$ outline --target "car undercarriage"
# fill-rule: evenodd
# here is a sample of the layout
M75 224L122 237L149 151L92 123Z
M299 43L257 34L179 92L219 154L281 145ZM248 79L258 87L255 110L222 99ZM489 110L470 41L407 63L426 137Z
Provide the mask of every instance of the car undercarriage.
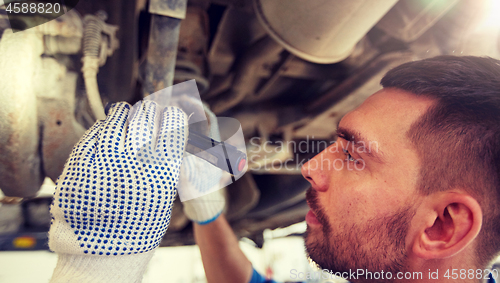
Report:
M127 1L112 0L108 1L80 1L60 17L50 21L42 15L9 17L6 2L0 11L0 188L4 195L0 209L0 236L16 237L23 233L39 233L41 241L48 230L50 196L36 196L46 177L56 182L75 143L96 120L104 118L102 110L108 102L126 101L133 104L149 94L174 84L195 79L201 98L217 116L236 118L240 123L245 138L249 170L241 179L225 188L227 201L226 214L237 236L250 238L260 247L263 242L263 230L287 226L302 221L308 209L304 194L310 184L301 176L301 165L335 141L337 124L344 115L358 106L370 95L381 89L379 81L388 70L405 62L442 55L478 55L499 58L500 21L496 18L500 8L496 1L446 0L341 0L337 1L261 0L141 0ZM182 202L176 200L170 225L161 245L166 246L194 244L191 224L182 211ZM0 249L23 249L6 240L0 243ZM49 248L40 243L37 248Z

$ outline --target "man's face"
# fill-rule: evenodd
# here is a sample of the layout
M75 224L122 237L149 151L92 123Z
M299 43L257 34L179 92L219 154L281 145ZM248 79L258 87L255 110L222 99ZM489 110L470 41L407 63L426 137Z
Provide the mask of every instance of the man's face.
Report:
M341 272L359 269L367 269L373 272L403 270L406 265L407 235L419 198L416 185L419 178L420 163L416 152L406 134L411 125L434 103L426 98L418 97L403 91L389 88L381 90L367 99L361 106L344 116L339 125L339 140L302 166L302 175L312 184L307 194L307 200L311 210L306 217L307 224L306 247L311 259L323 268Z

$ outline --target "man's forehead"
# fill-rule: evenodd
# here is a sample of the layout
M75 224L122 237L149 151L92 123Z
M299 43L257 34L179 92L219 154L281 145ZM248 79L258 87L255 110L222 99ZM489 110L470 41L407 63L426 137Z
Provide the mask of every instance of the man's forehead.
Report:
M411 125L420 118L433 103L431 99L424 97L420 97L404 91L392 88L388 88L380 91L369 97L364 103L354 110L343 117L339 125L339 127L358 133L370 141L377 142L381 150L386 146L390 151L393 146L397 145L406 147L409 143L406 137L406 134Z

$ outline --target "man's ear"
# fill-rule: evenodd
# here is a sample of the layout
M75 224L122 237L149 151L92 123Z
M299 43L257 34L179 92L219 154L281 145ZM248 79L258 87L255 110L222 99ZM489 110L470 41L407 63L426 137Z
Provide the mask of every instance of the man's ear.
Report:
M482 211L478 202L471 196L467 194L447 191L433 194L428 196L424 208L423 216L424 220L418 228L418 233L413 244L412 249L414 254L421 258L428 259L446 258L455 255L471 243L476 237L481 229L482 221Z

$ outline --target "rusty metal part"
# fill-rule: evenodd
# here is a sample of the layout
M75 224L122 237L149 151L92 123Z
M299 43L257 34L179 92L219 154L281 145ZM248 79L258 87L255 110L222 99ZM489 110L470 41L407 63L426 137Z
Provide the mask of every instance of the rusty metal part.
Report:
M149 10L152 14L148 49L146 70L143 91L143 95L146 96L160 90L172 85L173 83L177 50L179 39L180 25L181 21L185 16L187 4L187 0L152 0L150 4Z
M203 96L204 100L208 100L222 93L231 87L232 82L234 77L234 73L230 73L232 74L223 77L217 76L218 77L213 77L210 83L210 88Z
M60 174L73 146L85 131L75 120L74 115L77 74L68 72L66 67L53 57L41 55L47 50L44 44L44 34L35 29L13 34L10 30L5 31L0 43L0 70L3 75L0 79L0 98L2 102L0 109L0 186L6 196L30 197L35 196L47 174L54 182Z
M172 85L174 76L175 64L177 53L177 47L181 20L179 19L156 15L152 15L150 34L148 49L147 62L144 86L144 96L148 95Z
M197 6L189 6L187 9L186 17L182 22L180 29L177 57L174 78L174 84L180 83L188 80L195 79L200 94L202 94L209 89L209 81L206 77L206 61L209 30L209 23L208 16L205 10Z
M180 30L178 46L177 60L182 60L191 62L197 66L203 76L206 74L206 61L208 45L209 31L209 19L206 11L200 7L196 6L189 6L187 9L186 16L181 25Z
M187 1L181 0L151 0L149 5L149 12L153 14L158 15L179 19L183 19L186 17L186 13Z
M0 97L2 101L0 108L0 187L6 196L27 197L34 196L39 189L45 176L44 167L50 166L50 162L43 162L41 155L42 147L40 139L42 134L38 118L39 110L37 106L37 91L48 92L57 90L52 83L56 81L64 81L65 70L52 59L51 63L42 59L41 55L45 50L43 39L44 35L62 38L77 37L82 37L82 24L79 15L74 11L70 11L56 21L51 21L24 32L13 34L10 30L6 30L0 42L0 68L3 75L0 79ZM67 156L58 162L64 164ZM61 140L65 136L56 136ZM53 111L60 112L61 108ZM62 149L57 153L62 154Z
M83 134L85 130L76 120L74 116L75 110L75 93L77 79L78 75L73 72L68 72L65 66L59 64L56 59L49 57L43 57L41 61L40 74L35 90L37 97L36 103L37 109L37 118L39 122L39 154L42 159L42 168L44 175L48 176L55 182L63 170L64 165L71 152L73 147Z
M211 105L212 111L216 114L221 113L233 107L243 100L248 95L253 94L255 87L259 80L255 75L257 69L270 58L276 57L283 51L283 47L276 43L273 39L268 36L265 36L253 44L241 58L236 67L231 89L218 97Z
M181 83L190 80L194 79L197 85L200 95L207 91L210 85L208 79L203 76L200 71L196 65L195 66L187 67L185 63L189 63L189 61L185 61L182 59L177 58L174 76L174 84Z
M227 76L230 72L236 60L252 43L266 35L266 32L258 21L253 13L236 8L230 5L225 11L219 24L217 32L211 44L207 59L212 76ZM213 97L215 95L211 93L209 96Z
M42 167L43 173L55 182L63 170L64 165L71 152L73 147L82 136L85 130L76 120L74 115L75 111L75 100L76 84L78 75L73 72L68 72L64 66L59 65L55 59L48 57L42 59L42 67L39 71L45 75L41 77L36 91L37 95L36 103L40 134L39 133L40 151L39 153L42 158Z
M38 66L44 48L41 34L28 30L22 32L14 33L9 29L4 32L0 42L0 93L0 138L0 188L6 196L27 197L35 195L43 181L43 176L39 154L39 135L36 104L36 94L33 88L36 84L36 80L32 75L39 73Z
M275 69L276 69L263 85L255 92L253 96L251 96L253 102L254 101L258 101L268 96L272 87L279 79L284 73L287 68L288 64L292 61L295 56L290 53L287 53L285 59L281 61Z
M77 54L81 50L82 44L82 37L72 37L52 36L44 35L45 51L45 55L64 54Z
M73 9L63 15L59 17L55 20L49 21L41 25L36 26L32 29L46 35L56 36L71 37L83 37L83 24L79 14ZM31 17L26 17L26 20L29 21Z
M76 121L74 116L75 100L74 96L77 77L76 73L68 73L65 78L62 86L58 88L60 92L60 96L56 97L38 97L37 103L39 120L41 124L41 154L43 158L43 172L55 182L63 170L65 162L74 146L86 130Z

